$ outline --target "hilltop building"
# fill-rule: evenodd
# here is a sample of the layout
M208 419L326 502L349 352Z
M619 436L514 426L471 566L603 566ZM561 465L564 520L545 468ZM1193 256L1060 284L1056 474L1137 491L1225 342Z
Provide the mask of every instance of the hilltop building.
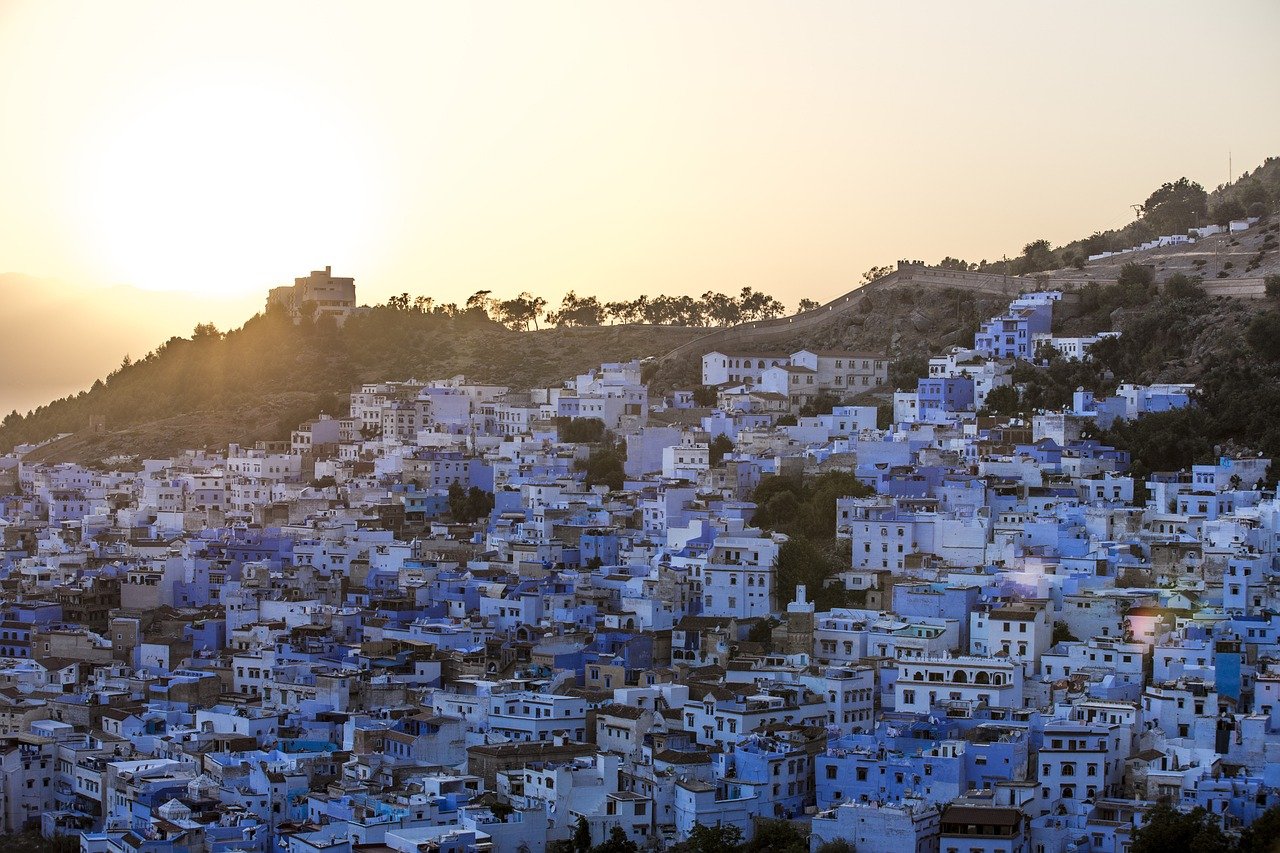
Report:
M331 267L327 266L321 271L312 271L308 276L296 278L294 284L273 288L269 292L266 305L267 310L277 307L287 310L296 325L305 317L315 320L324 317L332 317L338 326L343 325L356 306L354 277L332 277Z

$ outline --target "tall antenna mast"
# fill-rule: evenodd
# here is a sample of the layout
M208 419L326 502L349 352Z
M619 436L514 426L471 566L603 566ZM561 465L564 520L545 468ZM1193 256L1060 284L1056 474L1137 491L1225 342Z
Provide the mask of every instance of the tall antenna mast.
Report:
M1233 174L1232 152L1229 148L1229 179L1228 184L1232 183L1234 179Z

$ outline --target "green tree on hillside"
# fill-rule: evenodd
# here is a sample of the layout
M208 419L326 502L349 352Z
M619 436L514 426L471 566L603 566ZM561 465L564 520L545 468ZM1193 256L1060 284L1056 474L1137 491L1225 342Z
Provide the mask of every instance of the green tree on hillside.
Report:
M1015 262L1014 267L1015 274L1024 275L1049 270L1058 266L1057 259L1048 240L1038 239L1025 245L1021 257Z
M575 291L571 290L564 295L559 311L547 315L548 322L552 322L559 326L598 326L602 324L605 316L604 307L595 295L583 297L578 296Z
M1142 208L1144 219L1159 235L1184 233L1204 220L1207 210L1207 194L1201 185L1184 177L1174 182L1165 183L1148 197Z
M863 272L859 284L864 285L870 283L886 276L893 272L893 267L886 265L872 266Z
M523 292L514 297L497 303L496 312L500 320L511 328L527 330L530 324L538 329L538 317L547 303L543 297L536 297L527 292Z
M494 302L491 297L491 290L480 290L471 295L466 301L465 306L467 315L473 318L490 319L490 312Z
M1205 298L1206 294L1201 284L1203 280L1198 276L1191 276L1181 273L1175 273L1166 280L1162 293L1169 299L1186 300L1196 300Z
M1265 295L1270 299L1280 299L1280 275L1274 274L1266 276L1264 280Z
M1269 311L1254 318L1247 329L1246 338L1250 346L1263 358L1272 362L1280 360L1280 311Z
M1211 214L1211 218L1214 223L1222 227L1227 227L1232 220L1243 219L1246 215L1246 207L1233 199L1227 199L1215 205Z

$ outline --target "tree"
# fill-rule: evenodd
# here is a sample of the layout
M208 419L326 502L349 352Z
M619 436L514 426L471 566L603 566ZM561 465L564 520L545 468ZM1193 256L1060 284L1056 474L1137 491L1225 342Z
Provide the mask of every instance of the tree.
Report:
M1199 276L1189 276L1182 273L1175 273L1166 280L1163 290L1164 295L1168 298L1179 300L1196 300L1204 298L1206 294L1201 284L1202 280Z
M692 394L694 403L700 407L712 407L716 405L717 399L717 392L715 388L710 386L699 386L694 388Z
M1248 343L1260 355L1269 361L1275 361L1280 360L1280 312L1274 311L1269 311L1254 318L1247 327L1246 338Z
M796 824L789 821L763 819L757 821L752 839L740 847L740 853L808 853L807 837Z
M684 844L688 853L737 853L742 840L742 832L738 827L731 825L709 826L696 822Z
M635 842L629 839L625 831L620 825L614 824L611 829L607 840L591 848L591 853L638 853L638 847Z
M774 628L781 623L771 617L766 617L755 622L748 631L747 640L764 646L767 653L772 651L772 633Z
M856 848L852 843L844 839L838 839L824 842L817 847L815 853L856 853Z
M1264 280L1265 294L1269 299L1280 299L1280 274L1272 274L1266 276Z
M1153 291L1155 278L1154 270L1149 266L1133 262L1129 262L1122 266L1116 283L1115 299L1121 307L1133 307L1144 304L1149 301Z
M493 301L490 297L491 291L487 290L480 290L470 296L465 303L466 314L479 318L490 319L489 311Z
M559 441L584 444L597 443L603 440L606 432L604 422L598 418L577 418L559 417L555 419Z
M1051 643L1055 645L1062 642L1077 641L1078 638L1074 636L1065 622L1059 621L1055 621L1053 625Z
M775 567L775 609L784 609L786 604L794 600L798 586L805 585L807 598L815 603L819 610L826 610L841 605L842 589L826 586L827 580L848 567L848 556L838 559L824 552L815 541L803 536L796 536L789 539L780 547Z
M1011 385L995 387L987 394L984 406L984 411L989 414L1008 416L1018 415L1022 410L1022 404L1021 397L1017 388Z
M592 452L587 460L575 463L576 467L585 472L585 484L589 487L600 484L606 485L611 491L618 491L622 489L625 481L625 474L622 457L613 448L602 448Z
M742 319L742 309L738 302L735 298L719 292L707 291L701 296L701 313L708 324L713 323L723 326L735 325Z
M1212 211L1211 218L1215 224L1226 228L1231 221L1244 218L1247 211L1244 206L1235 200L1229 199L1216 204Z
M1174 182L1167 182L1150 195L1142 207L1143 218L1159 235L1183 233L1201 222L1205 217L1207 205L1207 194L1201 185L1184 177Z
M612 301L604 304L603 309L606 315L615 321L621 323L626 323L635 322L636 316L632 302L624 301Z
M466 491L459 481L454 481L449 486L447 495L450 514L455 521L462 521L467 509Z
M1084 239L1081 243L1080 249L1082 254L1086 256L1101 254L1116 248L1115 242L1112 232L1095 232L1089 237Z
M891 386L899 390L908 390L916 388L918 379L928 375L928 355L917 352L895 359L890 363L889 372L889 378Z
M834 408L842 402L838 397L825 393L821 393L814 396L811 400L800 407L799 415L803 417L812 417L830 414Z
M495 500L493 494L473 485L467 492L465 511L470 523L489 517L495 505Z
M1039 239L1028 243L1024 247L1022 256L1014 263L1015 274L1023 275L1048 270L1058 265L1049 240Z
M893 272L893 268L887 265L880 265L871 267L864 271L859 284L864 285L886 276Z
M1242 831L1237 850L1241 853L1277 853L1280 849L1280 805L1269 809Z
M559 326L600 326L605 316L605 309L596 296L580 297L571 289L562 299L560 310L547 315L548 322L553 322Z
M710 443L709 448L709 459L711 466L718 466L726 454L734 450L734 443L726 435L720 434L715 437Z
M527 292L522 292L514 298L497 302L496 312L503 323L514 329L528 329L531 322L536 330L538 317L546 304L546 300L541 297L536 297Z
M592 847L590 826L584 817L580 816L576 822L573 834L571 840L572 850L576 853L589 853Z
M1134 833L1128 853L1227 853L1232 847L1216 820L1205 809L1198 807L1184 813L1166 803L1159 803L1148 814L1146 823Z
M468 489L456 480L450 484L448 491L448 501L450 516L459 523L470 524L490 514L494 506L494 498L492 494L477 487L473 486Z
M1116 422L1101 437L1103 442L1129 451L1132 458L1132 472L1137 476L1143 477L1155 471L1180 471L1211 457L1215 437L1218 430L1205 410L1197 405L1186 408L1148 414L1134 420Z

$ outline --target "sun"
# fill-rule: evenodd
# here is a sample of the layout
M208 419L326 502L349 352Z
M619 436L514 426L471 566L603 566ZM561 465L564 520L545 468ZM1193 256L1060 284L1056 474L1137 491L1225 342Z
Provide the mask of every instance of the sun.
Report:
M315 98L303 88L241 74L219 74L157 87L121 113L106 119L100 138L90 142L81 208L93 258L112 279L148 289L184 290L205 295L237 295L301 274L323 262L350 269L359 264L373 234L378 211L376 161L356 123L344 111Z

